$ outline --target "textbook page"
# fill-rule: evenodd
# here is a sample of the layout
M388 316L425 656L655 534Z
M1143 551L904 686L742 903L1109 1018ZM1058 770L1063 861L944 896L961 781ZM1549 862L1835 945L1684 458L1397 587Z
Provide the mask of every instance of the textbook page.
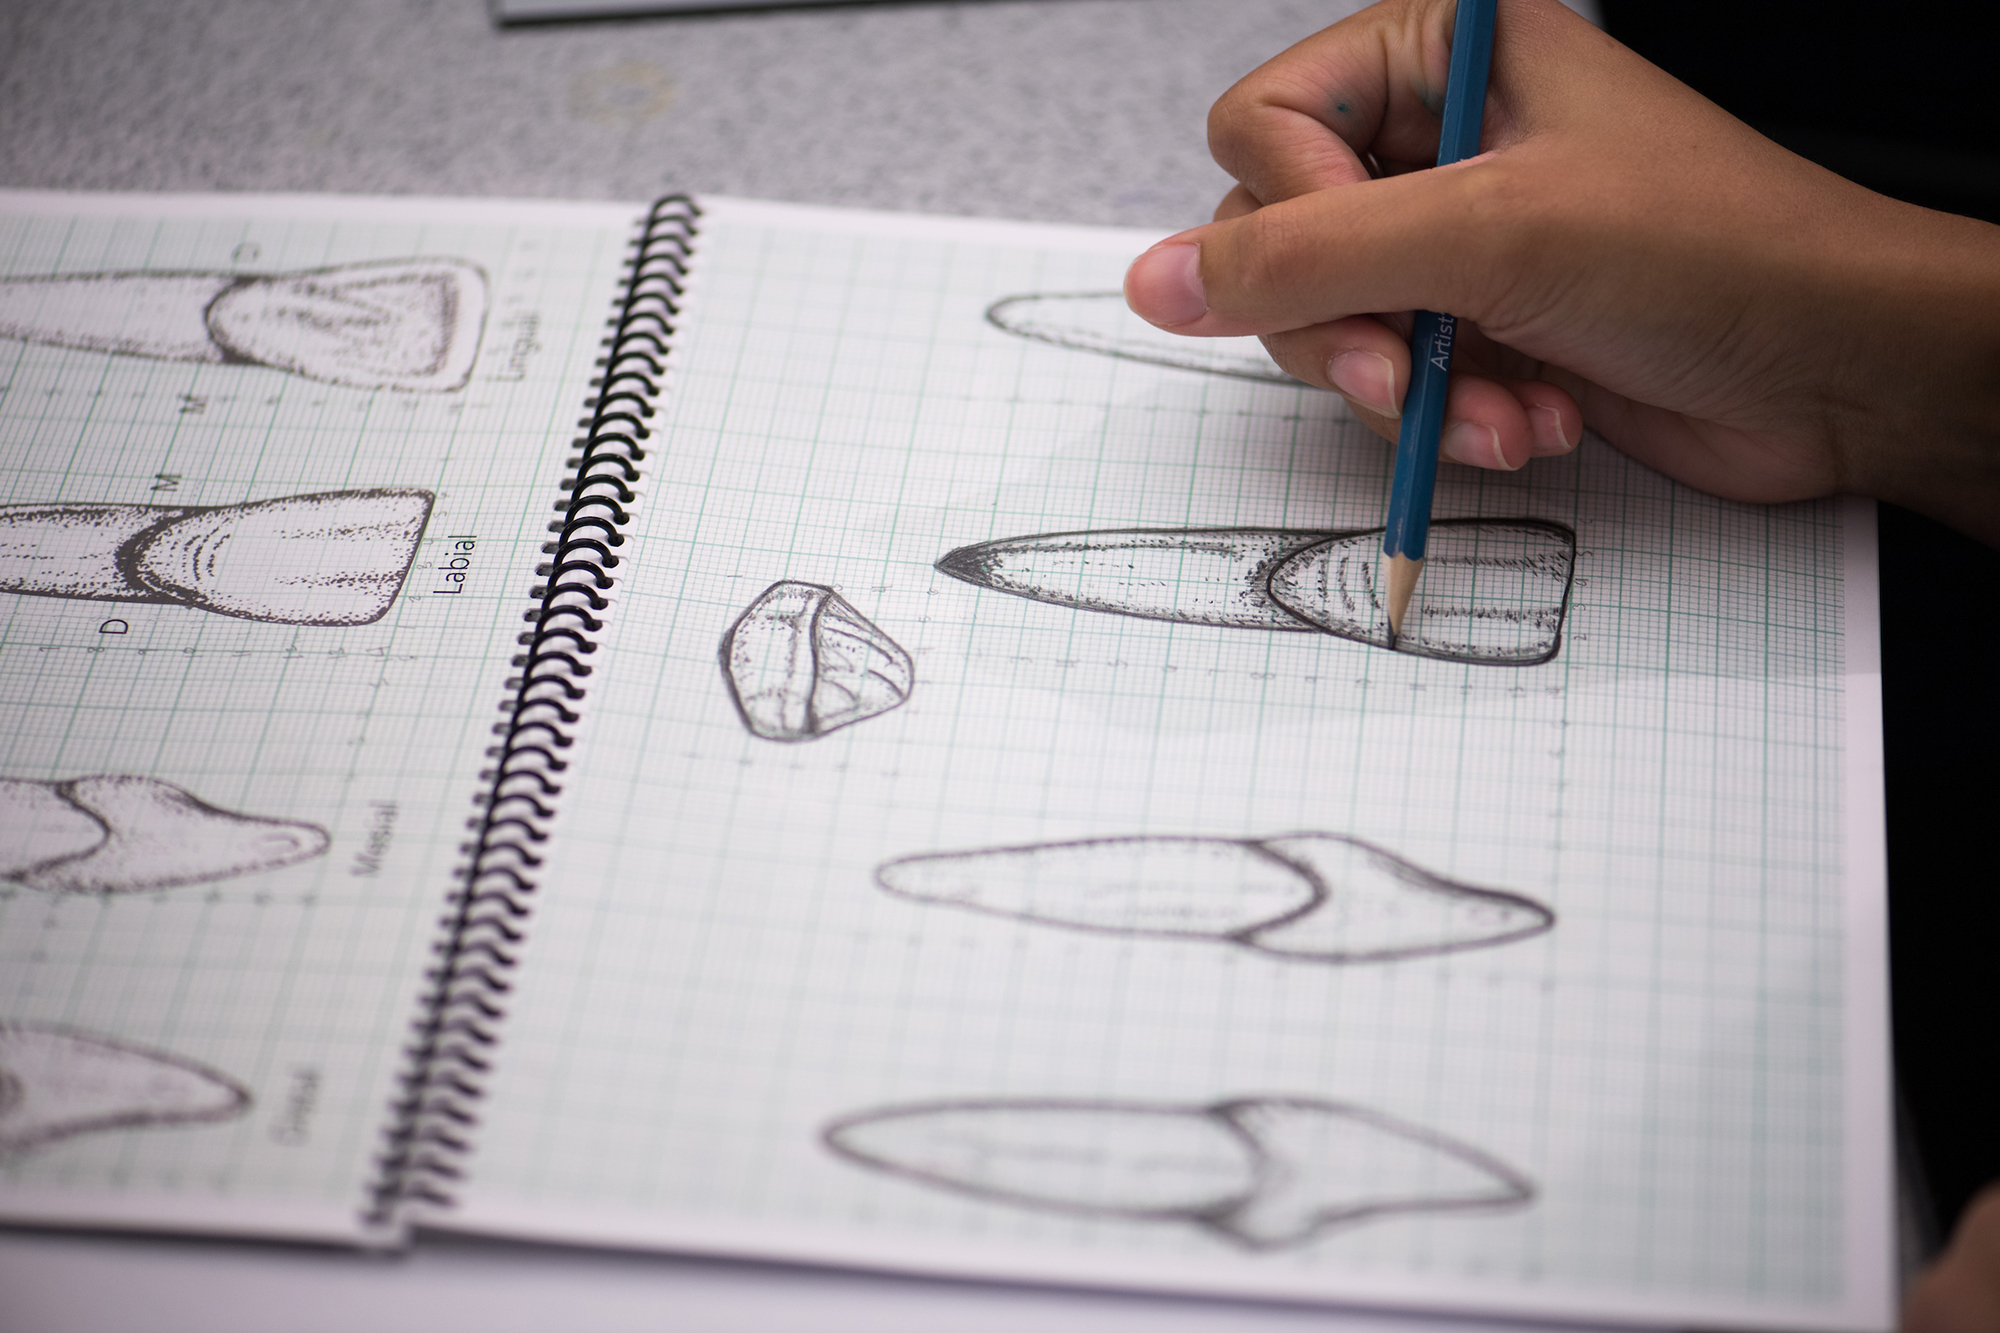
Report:
M1685 1325L1885 1329L1891 1308L1888 1086L1872 510L1835 501L1768 508L1721 503L1669 483L1597 441L1512 474L1446 468L1413 624L1391 652L1372 583L1392 454L1327 395L1286 380L1251 341L1174 340L1126 316L1116 290L1145 235L721 202L701 220L693 282L466 1187L437 1224L514 1235L1052 1282Z
M353 1239L361 1235L401 1069L546 528L635 221L636 209L404 200L0 194L0 882L0 1218Z

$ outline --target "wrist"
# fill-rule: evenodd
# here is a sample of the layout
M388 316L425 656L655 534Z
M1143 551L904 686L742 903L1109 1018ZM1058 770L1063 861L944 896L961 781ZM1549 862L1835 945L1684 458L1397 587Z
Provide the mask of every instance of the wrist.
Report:
M1989 544L2000 547L2000 227L1896 203L1891 221L1893 250L1879 280L1869 284L1880 295L1868 320L1872 335L1859 345L1872 348L1874 364L1859 376L1866 402L1844 393L1852 426L1843 456L1843 487L1921 512Z

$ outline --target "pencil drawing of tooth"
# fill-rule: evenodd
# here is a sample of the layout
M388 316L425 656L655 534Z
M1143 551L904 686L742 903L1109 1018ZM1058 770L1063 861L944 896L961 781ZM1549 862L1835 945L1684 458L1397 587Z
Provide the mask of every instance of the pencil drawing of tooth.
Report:
M0 1022L0 1156L27 1151L67 1137L100 1130L226 1121L242 1114L252 1102L249 1092L225 1075L177 1055L129 1044L58 1025Z
M386 614L408 574L435 497L424 490L378 489L308 494L227 506L154 506L78 504L0 504L0 592L70 598L179 604L233 617L283 624L346 626L371 623Z
M1575 559L1575 533L1561 525L1536 521L1446 521L1433 523L1423 578L1404 634L1397 637L1397 651L1460 662L1531 665L1549 661L1558 651ZM1273 601L1304 622L1341 637L1387 647L1387 616L1376 587L1381 554L1381 531L1337 536L1296 553L1272 571L1267 588Z
M991 1099L913 1103L874 1109L837 1119L823 1129L823 1143L855 1165L989 1202L1100 1219L1193 1224L1249 1250L1274 1250L1304 1244L1326 1230L1402 1213L1489 1210L1525 1205L1535 1194L1528 1178L1481 1150L1360 1105L1303 1097L1248 1097L1203 1105L1085 1100Z
M1189 529L1106 529L998 539L955 549L936 562L938 570L964 582L1055 605L1186 624L1281 631L1321 632L1377 647L1391 647L1375 579L1382 529L1346 532L1259 528L1193 528ZM1470 664L1525 666L1547 662L1558 652L1574 566L1575 534L1562 525L1534 520L1445 519L1432 523L1426 576L1394 651Z
M1240 839L1187 836L1131 836L925 854L888 861L876 870L879 886L899 897L1074 930L1126 936L1215 940L1289 960L1344 964L1382 962L1503 944L1541 934L1554 926L1554 912L1531 897L1454 882L1359 839L1323 832Z
M1128 360L1296 388L1305 387L1276 366L1254 337L1189 339L1164 332L1133 315L1121 292L1020 294L1000 299L987 309L986 319L997 328L1023 338Z
M484 270L461 259L417 258L352 264L266 275L130 272L0 279L0 338L165 360L261 365L322 382L362 389L443 392L463 387L471 374L488 305Z
M790 580L773 583L731 625L720 644L721 669L743 723L756 737L787 742L810 740L894 709L911 697L915 668L908 653L830 587Z
M173 784L137 775L97 775L58 782L0 778L0 880L39 890L78 893L121 893L173 887L280 868L322 855L330 841L324 829L309 823L246 815L213 807Z
M1053 604L1188 624L1294 631L1309 628L1271 599L1267 590L1272 573L1289 559L1325 539L1324 532L1277 529L1218 528L1105 530L1047 534L991 541L952 550L936 563L939 570L965 582Z

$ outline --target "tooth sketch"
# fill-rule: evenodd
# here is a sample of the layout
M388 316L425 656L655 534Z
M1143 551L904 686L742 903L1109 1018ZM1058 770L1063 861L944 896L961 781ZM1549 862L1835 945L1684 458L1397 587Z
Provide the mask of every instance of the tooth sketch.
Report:
M1219 528L1102 530L1046 534L989 541L952 550L935 564L940 571L971 584L1053 604L1188 624L1294 631L1309 628L1269 596L1270 577L1286 560L1326 539L1328 533L1279 529Z
M1108 529L1006 538L954 549L937 562L938 570L964 582L1055 605L1196 625L1291 631L1315 630L1376 647L1390 647L1385 611L1375 586L1382 529L1347 532L1254 528ZM1575 558L1575 533L1559 524L1535 520L1446 519L1433 521L1425 577L1394 651L1469 664L1527 666L1550 661L1559 649Z
M1277 367L1255 338L1185 338L1161 331L1132 314L1121 292L1020 294L998 300L985 311L989 323L1013 335L1062 347L1175 368L1297 388L1307 387Z
M225 1121L242 1114L252 1102L249 1092L227 1076L176 1055L131 1045L57 1025L0 1022L0 1156L27 1151L63 1138L94 1131L145 1126Z
M245 815L213 807L173 784L137 775L96 775L57 782L0 778L0 880L51 892L112 894L173 887L279 868L321 856L330 841L324 829L309 823Z
M841 1117L823 1128L822 1141L837 1155L859 1166L990 1202L1094 1218L1193 1224L1248 1250L1274 1250L1304 1244L1325 1230L1401 1213L1500 1209L1528 1203L1536 1191L1526 1176L1476 1148L1360 1105L1302 1097L1247 1097L1203 1105L1085 1100L984 1099L900 1104Z
M0 592L70 598L179 604L228 616L281 624L348 626L371 623L385 615L408 574L435 497L428 490L376 489L317 493L225 506L172 507L86 504L0 504Z
M1535 665L1552 659L1559 647L1575 560L1575 533L1557 524L1534 521L1446 520L1433 523L1424 577L1403 634L1395 637L1395 650L1444 660L1499 665ZM1267 587L1272 600L1305 623L1335 636L1388 647L1387 616L1376 588L1381 556L1380 529L1334 537L1293 554L1272 572Z
M725 633L720 644L721 668L743 723L755 736L785 742L809 740L893 709L907 701L914 685L914 665L908 653L829 586L782 580L768 587Z
M469 378L480 342L487 302L486 274L474 264L449 258L412 258L255 276L213 272L128 272L0 279L0 338L155 359L268 366L316 381L360 389L444 392L462 387Z
M1041 924L1103 934L1215 940L1289 960L1334 963L1382 962L1491 946L1524 939L1552 929L1555 913L1530 897L1451 881L1359 839L1324 832L1239 839L1186 836L1130 836L925 854L890 860L875 872L879 885L895 896Z

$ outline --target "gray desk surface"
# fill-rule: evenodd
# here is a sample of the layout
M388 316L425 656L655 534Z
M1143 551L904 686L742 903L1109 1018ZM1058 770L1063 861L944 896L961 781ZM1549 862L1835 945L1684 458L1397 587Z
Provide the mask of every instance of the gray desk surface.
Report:
M1205 153L1203 118L1214 97L1265 58L1355 8L1355 0L984 0L695 16L496 31L477 0L5 0L0 18L0 186L65 189L326 191L640 200L675 189L844 205L1175 229L1204 220L1228 182ZM886 1330L1246 1330L1349 1326L1356 1333L1453 1328L1438 1321L949 1283L439 1239L400 1259L218 1242L0 1232L0 1328L11 1330L437 1330Z
M974 0L625 20L495 30L480 0L11 0L1 6L0 183L20 187L171 190L298 190L639 200L674 188L816 203L1169 228L1201 222L1228 183L1205 153L1204 115L1215 96L1262 60L1357 7L1356 0Z

